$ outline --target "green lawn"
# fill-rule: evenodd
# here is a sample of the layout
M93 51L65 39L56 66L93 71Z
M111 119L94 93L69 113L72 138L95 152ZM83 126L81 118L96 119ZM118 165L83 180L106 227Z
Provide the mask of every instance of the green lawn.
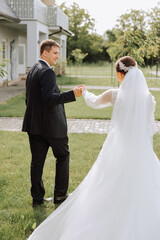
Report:
M116 79L115 78L111 80L110 78L105 77L101 78L97 76L96 78L94 77L86 77L88 76L82 77L70 77L66 75L66 76L61 77L57 77L57 81L59 85L59 86L64 85L78 85L82 84L86 85L90 85L97 86L95 85L104 86L118 86L118 83Z
M116 77L110 78L112 77L99 77L101 76L93 77L86 77L88 76L82 77L70 77L66 75L65 75L61 77L57 77L57 81L59 85L59 86L66 85L81 85L79 84L98 86L111 86L118 87L119 85L118 81L117 81ZM150 78L146 80L149 87L156 87L160 88L160 78L158 79Z
M75 85L81 84L90 85L111 86L118 86L118 82L116 78L114 66L114 64L113 63L113 68L111 67L111 63L103 62L99 62L101 63L91 64L83 64L78 66L74 65L67 65L66 70L66 75L61 76L63 77L58 77L57 80L59 85L63 84L64 85L72 84ZM160 78L158 79L154 79L155 75L151 74L150 71L155 71L155 67L151 68L147 67L143 67L143 68L140 67L144 74L147 79L148 86L151 87L160 87Z
M61 77L57 77L57 81L59 85L59 86L66 85L79 85L81 84L93 86L111 86L118 87L119 85L118 81L117 81L116 77L111 78L109 77L98 77L100 76L94 77L86 77L88 76L82 77L70 77L66 75L65 75ZM147 79L147 83L149 87L160 87L160 78L156 80L157 79L152 78L148 78L150 79Z
M93 109L87 106L84 101L83 97L77 98L77 100L78 101L66 104L65 105L65 106L67 118L71 118L90 119L90 118L97 119L110 119L111 117L112 111L112 107L105 108L101 109ZM0 104L0 117L23 117L24 115L25 108L24 99L25 98L24 93L10 100L3 104ZM157 104L155 115L156 120L160 120L160 92L156 91L152 91L152 93L155 97ZM96 95L100 94L105 90L89 90L95 93Z
M32 201L30 194L30 154L27 134L23 133L7 132L0 131L0 163L1 161L0 175L0 240L22 240L26 239L36 226L40 224L50 213L54 211L54 205L51 203L45 203L44 207L39 207L34 210L31 205ZM80 134L70 134L69 137L70 141L69 142L71 155L70 168L70 179L69 192L71 192L78 186L89 170L96 159L106 136L104 135ZM44 178L43 178L46 190L46 197L53 196L55 172L55 161L50 150L47 156L44 171ZM87 149L86 146L86 141L87 143Z
M112 64L108 62L100 62L98 63L84 63L81 65L70 64L66 65L66 75L75 75L92 76L110 76L114 74L115 74L115 65L114 63ZM149 72L151 71L155 71L156 69L155 65L153 68L148 67L144 66L146 67L139 67L143 72L145 76L146 77L150 77L155 76Z
M30 196L30 153L27 135L26 133L6 132L0 131L0 157L1 155L0 181L0 240L25 240L35 228L37 226L50 214L54 211L55 207L52 203L46 203L42 206L35 209L31 207L32 200ZM69 134L69 142L71 155L70 168L70 177L69 192L72 192L79 184L86 175L96 159L106 137L106 135L94 134ZM46 190L46 197L49 197L53 195L55 171L55 160L50 149L45 164L43 178ZM160 159L160 135L154 135L154 148L157 155ZM85 146L87 141L87 147Z
M1 104L0 105L0 117L20 117L24 116L25 108L25 94L23 93L19 95Z

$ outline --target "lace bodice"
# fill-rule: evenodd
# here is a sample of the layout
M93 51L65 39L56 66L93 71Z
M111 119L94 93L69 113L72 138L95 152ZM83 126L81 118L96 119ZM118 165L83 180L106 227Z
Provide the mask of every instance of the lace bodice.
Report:
M86 90L87 91L83 91L83 96L87 105L93 108L97 109L107 107L114 105L117 95L118 91L118 90L119 89L111 89L106 91L100 95L96 96L96 95Z

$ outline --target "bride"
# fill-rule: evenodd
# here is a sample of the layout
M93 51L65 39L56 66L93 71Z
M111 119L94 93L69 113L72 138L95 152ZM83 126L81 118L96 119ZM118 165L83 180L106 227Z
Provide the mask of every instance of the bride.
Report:
M128 56L119 59L116 64L116 70L117 78L121 83L119 89L111 89L98 96L87 91L85 85L82 89L84 98L88 106L95 108L100 108L112 105L114 106L109 132L98 157L96 161L86 177L73 193L30 235L29 240L160 240L160 164L158 159L153 150L152 138L156 130L154 115L155 101L148 89L145 79L142 73L138 68L134 59Z

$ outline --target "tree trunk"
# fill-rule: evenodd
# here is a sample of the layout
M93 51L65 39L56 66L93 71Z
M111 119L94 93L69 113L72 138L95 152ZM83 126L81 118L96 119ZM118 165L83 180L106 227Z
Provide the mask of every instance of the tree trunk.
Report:
M156 71L156 78L158 78L158 69L159 65L158 67L159 63L159 58L157 58Z

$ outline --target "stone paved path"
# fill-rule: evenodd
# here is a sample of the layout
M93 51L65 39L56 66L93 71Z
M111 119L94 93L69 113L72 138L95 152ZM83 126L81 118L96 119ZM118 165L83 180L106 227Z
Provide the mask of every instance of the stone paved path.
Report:
M108 133L110 121L108 120L90 119L67 119L68 127L68 132L71 133L91 133L104 134ZM22 128L22 118L18 118L2 117L0 119L0 131L15 131L20 132ZM158 131L160 132L160 122L157 122Z
M109 124L110 121L108 120L102 120L84 119L67 119L68 127L68 132L71 133L95 133L104 134L108 132ZM22 118L18 118L2 117L0 119L0 130L5 131L21 131L22 127Z

